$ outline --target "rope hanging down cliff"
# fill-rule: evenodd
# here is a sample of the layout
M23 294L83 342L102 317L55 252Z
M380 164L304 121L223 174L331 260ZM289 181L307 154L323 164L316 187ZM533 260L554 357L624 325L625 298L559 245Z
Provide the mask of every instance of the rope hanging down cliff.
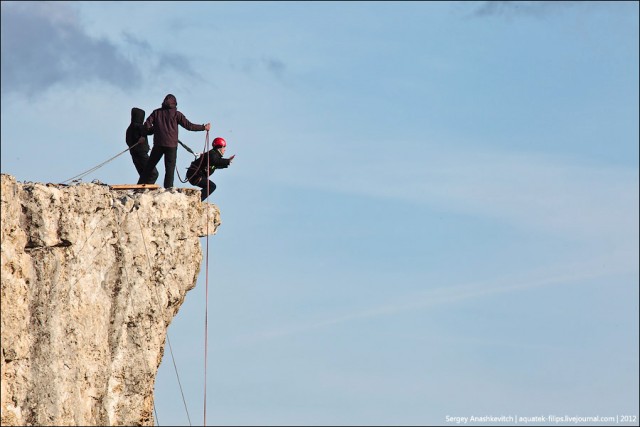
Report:
M206 392L207 368L208 326L207 322L208 320L208 288L209 281L208 277L209 273L209 215L210 210L207 206L206 231L206 257L205 280L206 287L205 296L205 337L204 360L204 415L203 413L204 426L206 427L206 415L207 399ZM205 139L205 148L204 153L209 152L209 132L207 131ZM209 158L207 155L207 171L210 167ZM207 192L209 192L209 180L207 183Z
M207 392L207 367L208 335L208 300L209 278L209 233L210 209L206 208L206 245L205 280L205 328L204 363L204 394L203 425L206 426ZM192 426L177 367L173 353L168 332L167 333L167 341L172 359L184 405L190 425ZM150 256L147 247L141 222L138 215L139 225L150 269L151 269ZM209 152L209 133L207 130L203 152ZM183 144L181 144L195 156L195 153ZM209 159L207 155L207 168L210 168ZM209 185L207 182L207 192L209 189ZM159 303L159 294L157 298Z
M204 363L204 411L203 415L204 421L206 427L207 387L207 360L208 338L208 296L209 280L208 276L209 270L209 223L210 219L209 214L210 209L206 209L207 213L206 224L206 262L205 287L206 291L205 306L205 334ZM139 142L136 143L105 161L81 173L61 182L60 184L65 184L71 181L80 180L87 175L99 169L108 163L135 147ZM167 341L177 378L185 409L189 421L189 425L192 425L180 379L168 332L167 333ZM139 216L138 217L139 224L145 248L148 263L151 269L150 256L147 250L146 243ZM209 133L207 130L203 152L205 153L209 151ZM183 143L179 141L182 146L188 151L197 157L193 151ZM210 169L209 159L207 156L207 169ZM154 402L154 412L156 412L156 422L158 418ZM209 183L207 183L207 192L209 192ZM157 298L159 303L159 294Z

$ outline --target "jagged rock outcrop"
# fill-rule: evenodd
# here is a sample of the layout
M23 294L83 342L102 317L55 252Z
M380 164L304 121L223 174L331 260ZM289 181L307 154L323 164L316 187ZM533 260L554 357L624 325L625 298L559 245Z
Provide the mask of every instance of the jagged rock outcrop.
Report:
M116 190L97 184L61 185L17 182L14 177L2 173L1 180L1 425L153 425L153 396L155 377L163 355L167 329L189 290L195 287L203 256L199 237L215 233L220 222L219 210L213 205L199 202L200 189Z

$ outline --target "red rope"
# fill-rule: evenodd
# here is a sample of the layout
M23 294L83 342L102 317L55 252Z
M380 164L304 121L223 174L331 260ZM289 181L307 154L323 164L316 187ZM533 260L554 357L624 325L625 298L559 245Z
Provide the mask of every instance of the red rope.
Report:
M208 282L209 264L209 214L210 208L207 203L207 214L206 237L206 283L205 312L205 329L204 374L204 426L206 427L206 420L207 398L206 392L207 370L208 325L208 288L209 280ZM208 153L209 149L209 131L206 132L205 147L205 153ZM209 158L207 154L207 171L210 171ZM209 179L207 179L207 193L209 193Z

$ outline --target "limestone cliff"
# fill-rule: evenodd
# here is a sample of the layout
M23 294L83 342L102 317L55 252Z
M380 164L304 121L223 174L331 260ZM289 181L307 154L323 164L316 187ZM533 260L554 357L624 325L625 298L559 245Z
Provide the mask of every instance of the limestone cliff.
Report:
M199 189L117 190L98 184L61 185L17 182L13 176L1 174L1 425L153 425L153 396L155 377L163 355L167 328L183 302L187 292L195 287L203 256L199 237L215 233L220 222L219 210L213 205L199 202Z

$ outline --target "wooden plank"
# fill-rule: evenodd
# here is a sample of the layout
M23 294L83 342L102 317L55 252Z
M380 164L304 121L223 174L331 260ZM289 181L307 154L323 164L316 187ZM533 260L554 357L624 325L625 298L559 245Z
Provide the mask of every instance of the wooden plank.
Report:
M157 189L161 187L157 184L118 184L114 185L110 185L110 188L116 190L142 189Z

